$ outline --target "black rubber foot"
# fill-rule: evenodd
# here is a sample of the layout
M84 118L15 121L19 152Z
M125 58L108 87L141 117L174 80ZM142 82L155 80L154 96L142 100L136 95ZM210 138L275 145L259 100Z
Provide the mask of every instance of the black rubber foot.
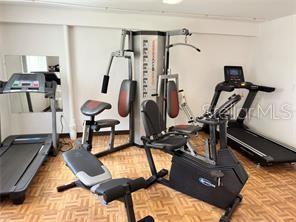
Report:
M12 199L13 204L18 205L23 204L23 203L25 199L25 193L19 193L15 194L16 193L10 195L10 197L11 201Z
M224 216L222 216L219 221L220 222L229 222L229 218L228 218Z
M235 210L238 206L242 200L243 197L240 195L238 195L234 200L233 205L226 209L226 210L225 214L220 218L220 222L229 222L231 217Z
M167 175L168 174L168 170L164 169L161 170L157 173L157 177L163 177Z
M57 187L57 192L62 192L69 189L73 188L77 186L76 182L74 182L64 185L62 185Z
M154 222L154 218L151 216L146 216L146 217L138 221L139 222Z

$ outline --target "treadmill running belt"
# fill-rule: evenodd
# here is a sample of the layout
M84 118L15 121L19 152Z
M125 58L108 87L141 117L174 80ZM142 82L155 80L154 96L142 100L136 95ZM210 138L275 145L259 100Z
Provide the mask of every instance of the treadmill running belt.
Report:
M7 193L12 191L10 190L14 187L35 157L38 153L43 144L39 143L40 144L14 144L1 156L0 161L0 187L1 193Z
M229 134L237 139L250 146L264 154L268 156L270 156L275 160L271 162L292 162L296 161L296 152L294 152L278 144L253 133L245 130L241 128L231 127L227 128L228 134Z

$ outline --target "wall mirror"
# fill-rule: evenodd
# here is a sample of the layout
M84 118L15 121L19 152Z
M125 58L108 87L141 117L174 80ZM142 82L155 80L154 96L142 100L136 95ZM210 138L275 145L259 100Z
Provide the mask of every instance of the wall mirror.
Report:
M61 112L63 110L62 95L61 79L59 65L59 56L42 56L20 55L5 55L4 59L6 74L7 79L9 79L13 73L19 73L46 72L53 72L56 76L59 81L57 88L56 95L56 107L58 112ZM29 93L23 94L9 94L10 103L11 107L11 112L16 113L46 112L50 112L50 101L44 97L44 94L33 93Z

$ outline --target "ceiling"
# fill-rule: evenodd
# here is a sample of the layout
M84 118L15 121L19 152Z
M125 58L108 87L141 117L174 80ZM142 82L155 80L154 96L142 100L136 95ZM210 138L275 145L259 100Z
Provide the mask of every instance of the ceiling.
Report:
M163 4L161 0L14 0L6 1L0 0L0 2L18 3L22 3L38 5L50 5L58 7L80 7L87 8L110 11L117 11L141 13L163 14L185 16L210 17L230 19L249 20L268 20L290 15L292 14L296 14L296 0L183 0L181 4L171 5Z

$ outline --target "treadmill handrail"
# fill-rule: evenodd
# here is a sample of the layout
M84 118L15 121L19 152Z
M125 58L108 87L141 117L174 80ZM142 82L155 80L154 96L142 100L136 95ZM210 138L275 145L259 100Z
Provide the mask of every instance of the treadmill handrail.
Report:
M215 91L223 91L230 92L236 89L238 89L242 88L254 91L271 92L275 91L275 88L273 87L266 86L262 85L258 85L254 84L251 82L243 82L239 84L232 84L225 81L217 84L215 88Z

